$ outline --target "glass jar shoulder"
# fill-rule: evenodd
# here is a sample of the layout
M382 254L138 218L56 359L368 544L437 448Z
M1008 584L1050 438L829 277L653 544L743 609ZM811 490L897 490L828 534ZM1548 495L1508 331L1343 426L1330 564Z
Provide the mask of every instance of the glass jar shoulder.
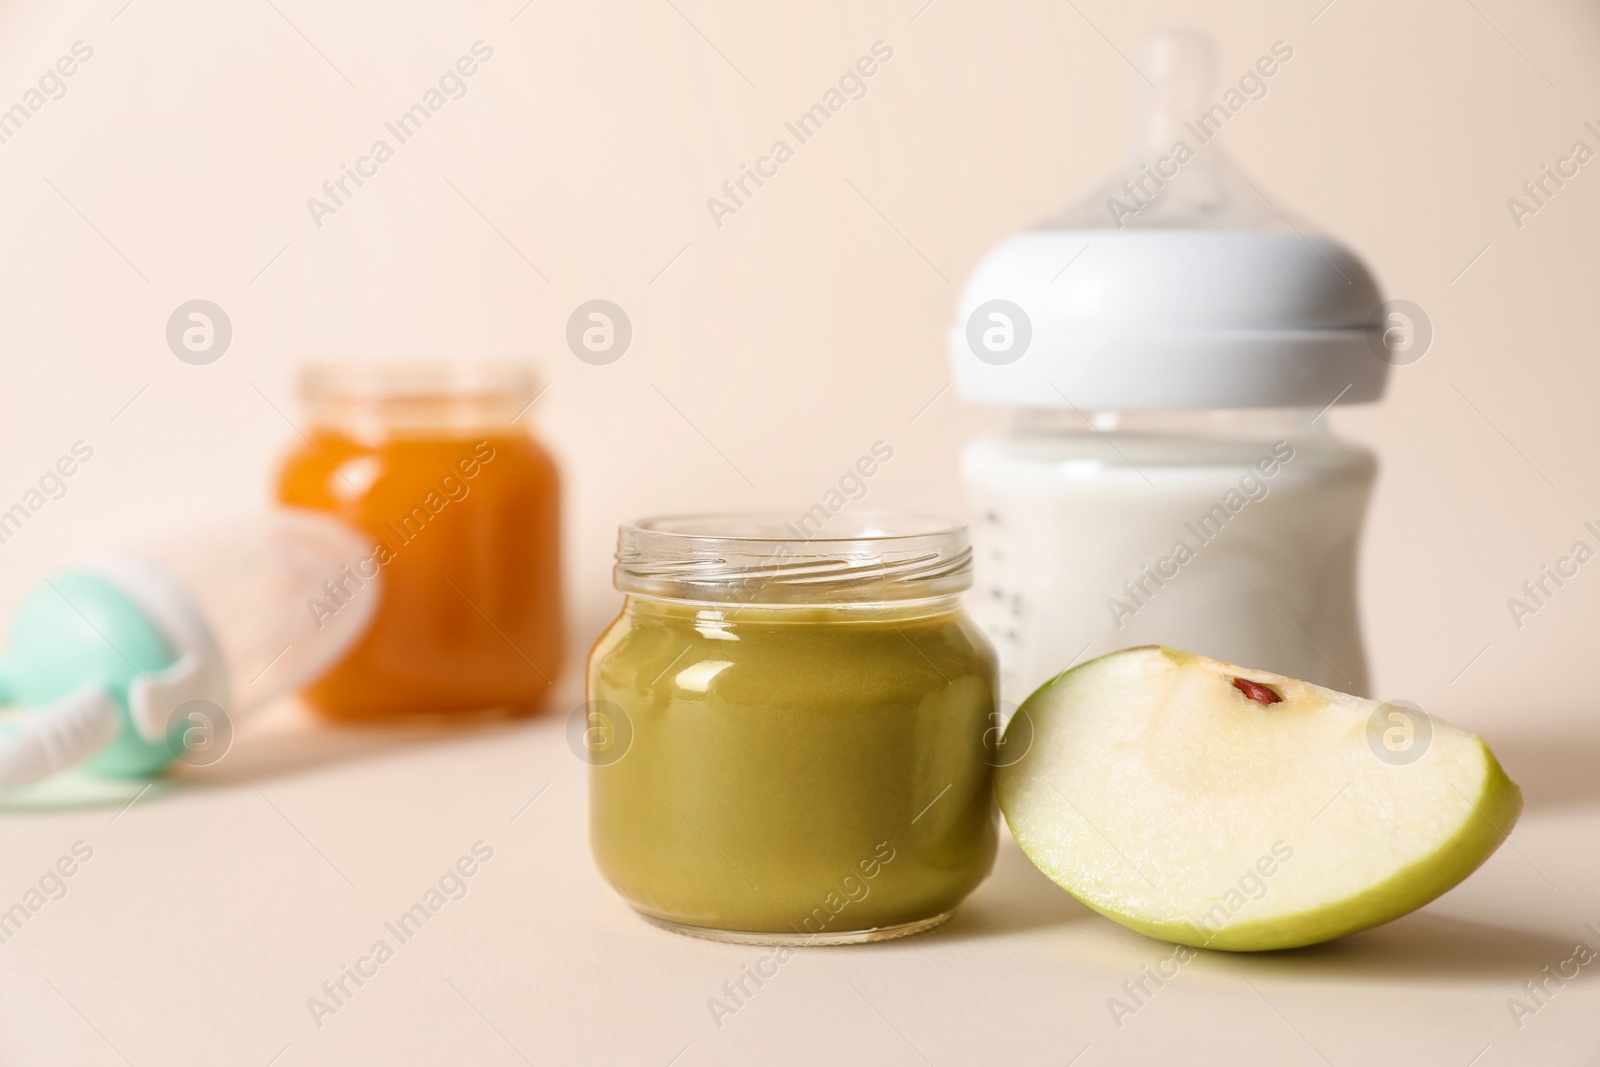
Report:
M558 481L558 469L549 451L530 434L515 431L453 435L407 435L367 441L337 431L314 429L306 441L283 460L278 475L278 496L282 502L311 507L330 507L372 494L380 482L389 492L408 486L430 488L442 480L471 481L490 469L497 476L484 481L526 483L554 489Z
M902 610L719 607L630 598L619 616L595 646L590 659L591 682L597 691L663 695L746 704L801 704L848 695L851 702L869 704L915 699L965 676L993 676L995 655L977 627L957 607L923 615Z

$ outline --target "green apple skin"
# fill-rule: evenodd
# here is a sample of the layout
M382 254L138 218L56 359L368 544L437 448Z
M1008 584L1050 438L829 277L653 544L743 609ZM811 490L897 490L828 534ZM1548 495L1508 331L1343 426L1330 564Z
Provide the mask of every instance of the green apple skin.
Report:
M1471 798L1475 812L1451 839L1435 852L1359 894L1299 914L1245 923L1210 932L1190 922L1157 922L1129 914L1118 898L1097 898L1057 878L1023 838L1012 833L1031 862L1061 888L1101 915L1149 937L1193 947L1235 952L1262 952L1308 947L1378 926L1421 908L1463 881L1489 858L1507 838L1523 808L1521 789L1508 777L1487 744L1477 737L1487 769L1478 795ZM1106 657L1096 657L1049 680L1025 701L1012 721L1013 727L1026 711L1030 717L1043 714L1054 690ZM998 803L1009 824L1014 824L1011 808L1012 786L1025 759L998 770L996 785ZM1194 655L1163 647L1159 651L1176 659Z

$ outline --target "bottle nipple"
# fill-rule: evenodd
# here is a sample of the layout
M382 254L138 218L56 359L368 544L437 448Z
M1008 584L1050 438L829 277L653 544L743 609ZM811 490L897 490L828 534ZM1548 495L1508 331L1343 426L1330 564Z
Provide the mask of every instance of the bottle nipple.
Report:
M1180 30L1151 35L1142 42L1135 55L1134 87L1139 106L1132 146L1150 155L1164 152L1185 135L1183 124L1188 117L1201 114L1208 105L1215 81L1215 59L1213 46L1207 38L1195 32Z
M1289 232L1293 227L1232 163L1219 140L1221 133L1250 99L1238 92L1216 93L1214 48L1209 38L1195 31L1173 30L1146 37L1135 54L1133 81L1139 109L1129 146L1118 164L1086 193L1040 225L1040 229L1203 229Z

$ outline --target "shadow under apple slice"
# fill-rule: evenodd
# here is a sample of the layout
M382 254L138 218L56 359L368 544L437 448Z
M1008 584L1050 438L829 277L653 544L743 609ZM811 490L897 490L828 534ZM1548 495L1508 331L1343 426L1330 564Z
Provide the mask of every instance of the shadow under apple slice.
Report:
M1419 912L1382 926L1319 945L1261 953L1204 952L1209 969L1291 980L1295 978L1385 980L1476 983L1491 980L1516 982L1537 976L1544 965L1554 965L1570 955L1583 932L1575 930L1569 939L1541 931L1532 931Z

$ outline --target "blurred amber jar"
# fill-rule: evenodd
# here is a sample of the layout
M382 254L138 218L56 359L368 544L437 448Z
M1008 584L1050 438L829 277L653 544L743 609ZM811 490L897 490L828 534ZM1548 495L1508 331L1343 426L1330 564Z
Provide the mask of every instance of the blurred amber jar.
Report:
M343 662L303 695L315 709L336 719L368 721L517 715L537 709L551 689L562 659L558 476L552 457L518 423L537 394L533 372L520 364L317 364L302 371L297 389L306 420L306 441L283 463L276 490L282 503L332 512L373 537L373 555L356 570L383 574L383 600L367 636ZM364 592L360 573L325 586L329 598L307 605L314 614L333 612Z

